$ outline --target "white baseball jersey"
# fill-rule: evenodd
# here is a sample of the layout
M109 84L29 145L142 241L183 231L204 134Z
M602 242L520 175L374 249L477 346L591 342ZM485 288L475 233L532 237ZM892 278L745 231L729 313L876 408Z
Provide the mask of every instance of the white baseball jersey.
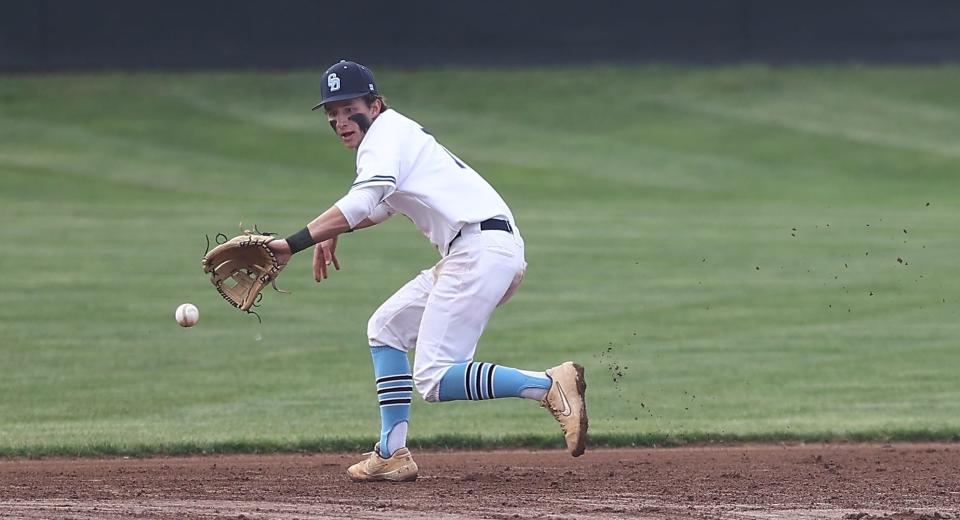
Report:
M441 253L445 254L449 244L465 224L477 223L492 218L505 219L514 225L514 218L508 206L492 186L475 171L437 142L421 125L389 108L375 119L359 146L357 156L357 177L350 191L367 186L383 186L385 195L377 211L398 212L408 217Z

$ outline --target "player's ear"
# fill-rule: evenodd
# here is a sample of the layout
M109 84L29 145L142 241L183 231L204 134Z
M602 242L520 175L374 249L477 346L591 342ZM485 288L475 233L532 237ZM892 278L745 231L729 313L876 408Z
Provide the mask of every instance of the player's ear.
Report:
M383 100L378 97L372 107L372 114L373 118L375 118L382 113L383 109Z

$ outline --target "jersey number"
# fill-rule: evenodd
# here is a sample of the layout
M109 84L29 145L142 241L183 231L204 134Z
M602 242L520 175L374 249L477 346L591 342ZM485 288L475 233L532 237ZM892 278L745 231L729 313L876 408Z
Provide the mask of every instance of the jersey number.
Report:
M465 169L466 167L459 159L441 144L438 141L437 143L453 160L461 169ZM428 135L432 136L434 135L425 128L421 128L422 131Z

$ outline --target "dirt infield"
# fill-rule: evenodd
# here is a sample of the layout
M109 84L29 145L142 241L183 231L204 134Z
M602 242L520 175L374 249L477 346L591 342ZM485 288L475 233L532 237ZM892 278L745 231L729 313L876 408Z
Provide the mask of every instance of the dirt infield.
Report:
M593 450L577 460L557 451L414 452L421 469L420 479L413 484L350 483L343 470L359 456L338 454L214 456L185 458L0 460L0 518L68 518L72 519L165 518L297 519L320 518L498 518L799 519L822 518L859 520L960 518L960 444L812 445L764 445L643 449Z

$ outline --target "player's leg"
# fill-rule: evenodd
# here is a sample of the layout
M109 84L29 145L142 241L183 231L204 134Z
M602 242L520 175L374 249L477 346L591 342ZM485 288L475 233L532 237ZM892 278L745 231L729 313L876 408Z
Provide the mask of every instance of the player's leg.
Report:
M513 244L513 237L505 233L488 232L461 236L451 253L437 266L437 277L426 303L421 321L415 358L414 376L418 389L429 402L500 397L524 397L541 400L551 382L544 372L526 371L485 363L472 363L478 341L492 313L512 285L521 279L524 266L522 247ZM469 376L471 384L464 384ZM505 243L495 243L498 238Z
M585 451L586 435L588 424L585 401L585 383L583 366L568 361L543 372L533 372L485 363L469 362L451 366L440 380L439 401L492 399L506 397L519 397L538 400L544 408L548 409L561 426L568 449L573 456L579 456Z
M512 368L489 363L472 361L451 365L441 379L437 401L468 400L478 400L511 397L518 397L541 401L546 395L552 381L544 371L531 371Z
M456 326L447 328L446 333L457 336L444 338L434 350L449 351L447 357L432 361L449 362L440 380L436 396L436 401L475 400L515 397L542 401L553 382L544 371L531 371L484 362L472 361L481 335L492 313L506 291L522 273L523 266L501 259L500 255L493 255L492 259L480 259L471 271L445 278L442 274L431 296L433 305L428 304L428 320L433 318L433 312L445 316L448 322L453 322ZM427 350L423 339L417 351L418 359L426 357ZM480 256L492 256L487 253Z
M378 452L387 459L396 451L405 447L413 388L413 379L406 352L387 346L371 347L375 376L375 380L381 420L381 433Z
M404 286L379 307L368 322L368 335L373 363L381 422L380 441L367 459L349 468L350 476L358 480L414 480L417 474L417 467L405 446L410 414L410 409L413 387L412 373L406 353L415 346L421 316L433 282L432 270L423 272Z
M568 362L543 372L522 370L473 360L478 341L494 309L512 294L522 277L524 266L522 242L513 235L487 232L470 236L440 264L435 283L426 304L421 322L415 358L414 376L417 387L427 401L475 400L511 397L534 399L550 410L561 423L568 438L568 447L575 456L582 453L586 430L583 373L582 367Z

